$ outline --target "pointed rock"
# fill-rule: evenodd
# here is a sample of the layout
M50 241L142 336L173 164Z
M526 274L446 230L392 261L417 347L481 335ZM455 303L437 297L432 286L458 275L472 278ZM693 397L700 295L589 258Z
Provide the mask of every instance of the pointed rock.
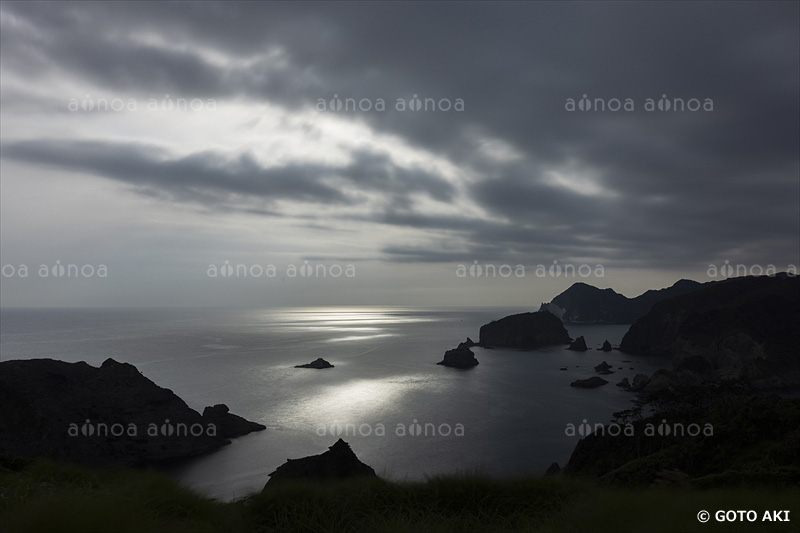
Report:
M575 341L571 342L568 348L569 350L578 351L587 351L588 349L585 340L583 336L579 336Z
M610 365L605 361L602 362L602 363L594 367L595 371L600 372L608 371L613 367Z
M457 348L446 351L444 355L444 359L436 364L440 365L463 369L473 367L479 364L473 353L469 348L468 343L460 343Z
M329 447L328 451L320 454L297 459L290 459L273 472L269 474L270 478L265 488L280 482L288 480L332 480L362 477L369 478L377 478L375 471L370 467L359 460L348 444L340 438L335 444Z

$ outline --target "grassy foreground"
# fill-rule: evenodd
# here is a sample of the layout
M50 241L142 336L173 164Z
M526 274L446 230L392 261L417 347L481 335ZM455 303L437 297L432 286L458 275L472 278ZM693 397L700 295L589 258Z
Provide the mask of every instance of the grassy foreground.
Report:
M130 469L101 470L41 461L0 459L0 529L3 533L30 532L92 533L203 532L341 531L354 532L523 531L550 532L666 532L800 531L800 488L731 488L703 490L683 488L626 489L605 487L561 477L549 478L530 477L500 480L471 475L432 478L425 482L352 481L326 484L302 483L285 485L226 504L200 496L161 474ZM756 510L759 518L756 522L717 523L714 518L716 510ZM760 522L765 510L789 509L789 523ZM709 523L698 523L697 513L703 509L712 513Z

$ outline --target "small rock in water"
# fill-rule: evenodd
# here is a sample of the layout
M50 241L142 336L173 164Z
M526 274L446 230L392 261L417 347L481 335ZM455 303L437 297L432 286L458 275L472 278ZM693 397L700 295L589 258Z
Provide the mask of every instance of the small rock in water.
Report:
M608 383L608 381L604 379L596 376L590 378L581 380L577 380L569 384L573 387L584 388L594 388L599 387Z
M613 367L610 365L605 361L603 361L603 362L593 368L598 372L601 372L610 370Z
M333 368L333 365L322 358L319 358L314 361L310 363L301 365L296 365L295 368L307 368L320 369Z

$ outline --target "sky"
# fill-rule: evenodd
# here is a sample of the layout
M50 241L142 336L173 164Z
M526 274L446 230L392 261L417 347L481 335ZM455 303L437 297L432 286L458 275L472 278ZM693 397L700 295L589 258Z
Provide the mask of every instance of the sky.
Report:
M578 281L632 296L686 278L704 282L724 278L728 264L753 274L800 267L800 5L796 2L515 2L504 3L114 2L2 2L0 10L0 306L18 306L514 306L534 309Z

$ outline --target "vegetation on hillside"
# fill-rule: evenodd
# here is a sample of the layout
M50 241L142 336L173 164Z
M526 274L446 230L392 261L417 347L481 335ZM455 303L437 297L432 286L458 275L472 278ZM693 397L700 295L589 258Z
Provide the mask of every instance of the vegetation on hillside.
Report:
M438 477L422 482L396 483L378 479L321 483L301 482L287 483L233 502L218 502L192 492L160 473L130 469L101 469L4 457L0 462L0 528L5 533L50 532L76 533L213 532L318 532L329 531L366 532L510 531L561 532L672 532L795 531L800 520L800 488L741 487L708 489L651 487L644 490L601 486L565 477L528 477L500 480L473 475ZM753 509L759 514L757 522L718 523L713 516L720 509ZM765 524L760 521L767 510L789 509L792 521ZM707 509L712 516L708 523L698 523L697 513Z

